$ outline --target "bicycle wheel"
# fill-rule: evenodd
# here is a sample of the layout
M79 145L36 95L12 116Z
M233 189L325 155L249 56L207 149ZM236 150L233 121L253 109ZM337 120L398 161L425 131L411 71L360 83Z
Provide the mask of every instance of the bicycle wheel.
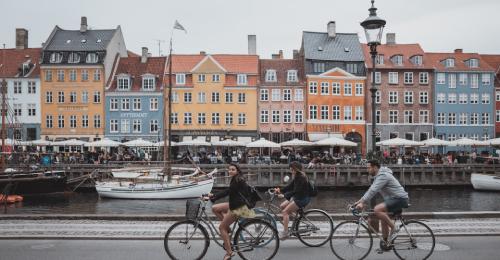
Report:
M363 224L359 223L359 221L346 221L339 224L333 231L332 236L330 242L330 246L332 251L339 259L346 260L348 259L351 260L363 259L367 257L371 250L373 245L373 240L372 235L368 228Z
M433 252L435 247L435 238L433 233L431 229L425 224L419 221L410 220L400 225L399 230L392 242L393 242L393 249L395 254L401 259L428 259Z
M258 218L268 222L277 230L277 222L275 218L266 210L262 208L254 208L254 210L256 214L256 218ZM260 246L265 246L269 243L271 242L273 237L269 237L269 239L268 239L259 245ZM261 225L260 227L256 226L256 231L259 231L265 226ZM244 241L244 238L242 234L240 234L240 240ZM243 222L247 220L244 220L240 221L240 224L245 223Z
M331 218L325 211L317 209L311 209L306 211L294 222L293 231L292 231L302 243L310 247L318 247L323 245L328 242L332 234L333 230L333 222Z
M276 254L279 248L279 239L277 230L268 222L260 219L253 219L245 221L243 224L240 224L238 229L235 234L233 245L238 254L242 259L263 260L272 259Z
M176 260L187 260L185 259L199 260L203 258L206 253L209 246L209 237L205 228L191 220L184 220L186 221L181 221L174 224L169 228L165 235L164 241L164 245L166 252L171 259Z

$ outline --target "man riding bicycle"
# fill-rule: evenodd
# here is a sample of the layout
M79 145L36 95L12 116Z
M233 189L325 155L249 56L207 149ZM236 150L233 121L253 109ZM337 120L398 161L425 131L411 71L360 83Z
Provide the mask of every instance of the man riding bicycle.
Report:
M408 203L409 199L408 194L401 185L396 178L392 175L392 171L386 167L380 167L380 163L376 160L370 160L367 165L367 169L369 174L374 177L374 181L368 190L360 200L355 203L357 209L362 210L372 197L379 193L383 196L384 202L375 206L374 211L375 216L382 221L382 236L386 243L381 241L380 246L382 250L390 250L390 248L386 246L389 236L389 226L391 231L391 236L394 231L394 225L387 213L389 212L393 213L408 207Z

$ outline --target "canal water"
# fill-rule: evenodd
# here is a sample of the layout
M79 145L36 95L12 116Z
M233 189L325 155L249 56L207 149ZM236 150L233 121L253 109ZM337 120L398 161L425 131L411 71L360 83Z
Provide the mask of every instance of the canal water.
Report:
M185 200L136 200L102 199L94 192L81 193L80 192L30 196L26 196L23 202L7 206L6 214L133 214L142 215L153 214L185 214ZM408 188L411 206L407 211L416 212L483 211L500 211L500 192L480 192L468 187L452 188ZM346 213L347 204L357 201L363 194L364 190L345 190L320 190L318 196L313 199L309 207L320 208L332 213ZM3 204L0 208L0 215L5 213Z

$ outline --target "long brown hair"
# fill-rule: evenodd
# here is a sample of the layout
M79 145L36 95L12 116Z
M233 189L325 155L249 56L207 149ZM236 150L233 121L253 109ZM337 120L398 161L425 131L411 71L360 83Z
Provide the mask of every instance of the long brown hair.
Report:
M289 166L290 168L295 170L296 172L305 177L306 175L304 171L303 172L303 168L302 164L296 161L292 161L294 162L291 162Z
M232 163L232 162L228 164L228 167L232 166L236 168L237 173L238 174L233 177L234 178L239 181L245 181L245 179L243 175L243 173L239 165L235 163Z

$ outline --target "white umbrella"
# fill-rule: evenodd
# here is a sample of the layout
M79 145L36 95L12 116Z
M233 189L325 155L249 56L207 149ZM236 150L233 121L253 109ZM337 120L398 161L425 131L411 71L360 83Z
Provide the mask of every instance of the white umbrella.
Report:
M67 140L56 142L55 142L50 143L54 146L81 146L87 143L87 142L75 139L69 139L71 140Z
M500 145L500 138L493 138L495 139L491 139L484 142L486 142L490 145Z
M158 142L154 143L154 146L157 147L161 147L165 145L165 142L163 141ZM177 142L171 141L171 146L176 146L177 144Z
M450 145L450 142L448 141L435 138L431 138L420 142L421 145L424 146L446 146Z
M176 146L211 146L211 144L203 140L197 139L193 139L195 140L189 140L177 143Z
M294 139L292 139L292 140L280 143L281 146L310 146L314 144L314 143L308 141L300 140L296 138Z
M483 141L475 140L467 138L463 138L450 142L450 146L487 146L490 144L486 141Z
M394 139L389 139L375 143L379 146L420 146L422 145L418 142L410 140L399 138L392 138Z
M263 138L261 138L258 140L247 144L246 147L251 148L278 148L282 147L278 144L267 140Z
M105 138L98 141L96 141L85 144L86 147L117 147L122 144L121 143L107 138Z
M139 139L129 141L122 144L128 147L151 147L155 144L147 140L141 139L143 138L137 138Z
M29 141L31 145L38 146L46 146L51 145L51 142L43 139L37 139L39 140Z
M343 139L335 137L330 137L325 139L317 141L313 144L320 146L350 146L354 147L358 145L354 142L353 142Z
M235 141L230 139L226 139L222 141L214 141L210 143L215 146L232 147L244 147L245 145L244 143L237 141Z

